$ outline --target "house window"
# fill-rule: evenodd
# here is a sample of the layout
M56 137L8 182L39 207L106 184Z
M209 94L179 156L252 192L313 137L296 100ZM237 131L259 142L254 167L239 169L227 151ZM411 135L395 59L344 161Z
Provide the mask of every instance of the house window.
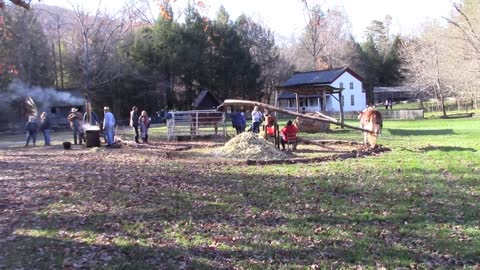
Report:
M51 107L50 111L52 114L56 114L56 107Z
M318 106L318 99L316 98L309 98L308 100L308 104L310 107L314 107Z
M351 100L350 98L351 103L350 101L351 106L354 106L355 105L354 100L354 95L351 95Z
M339 88L343 88L343 82L340 82L339 84Z
M287 98L286 100L284 99L280 100L279 99L279 103L280 107L289 107L289 101Z
M350 89L354 89L353 82L350 82L350 86L349 84L350 88Z

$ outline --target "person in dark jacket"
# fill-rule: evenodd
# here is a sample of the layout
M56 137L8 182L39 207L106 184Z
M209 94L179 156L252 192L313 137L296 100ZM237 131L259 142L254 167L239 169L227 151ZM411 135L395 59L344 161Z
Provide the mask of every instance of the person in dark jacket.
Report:
M246 118L244 113L242 112L235 112L230 115L232 122L232 126L236 129L237 135L245 131L246 123Z
M50 137L50 128L51 126L49 118L46 112L43 112L41 115L40 130L43 134L45 143L45 146L49 146L51 144Z
M88 116L88 112L89 111L85 112L83 116L83 120L84 124L88 124L92 126L98 126L100 122L97 114L93 111L91 111L90 116L89 118Z
M134 107L133 105L132 110L130 113L130 122L129 126L133 128L135 132L135 142L138 143L139 143L139 133L138 129L139 125L138 118L139 120L138 109L135 105Z
M28 121L26 124L26 142L25 146L26 148L29 144L31 138L34 146L36 145L36 138L38 127L38 125L36 121L34 116L30 116Z

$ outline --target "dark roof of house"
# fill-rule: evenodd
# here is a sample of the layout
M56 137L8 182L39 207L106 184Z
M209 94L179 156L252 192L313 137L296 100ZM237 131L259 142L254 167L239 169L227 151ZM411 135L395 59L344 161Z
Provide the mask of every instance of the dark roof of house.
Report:
M349 72L353 76L363 82L363 78L346 66L342 68L338 68L326 70L322 70L305 72L297 72L287 80L281 83L278 87L281 88L290 88L302 86L324 86L328 85L332 83L344 73Z
M192 105L194 108L198 107L203 100L207 95L208 94L210 94L213 98L215 100L220 104L222 103L216 96L207 90L202 90L196 99L192 104Z

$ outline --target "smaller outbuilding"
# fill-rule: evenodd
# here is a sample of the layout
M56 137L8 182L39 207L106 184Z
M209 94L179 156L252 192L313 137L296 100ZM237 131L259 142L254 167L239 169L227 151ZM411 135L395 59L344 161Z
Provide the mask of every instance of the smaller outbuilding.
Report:
M375 103L384 103L386 99L387 100L398 101L404 101L409 100L414 98L414 92L410 87L404 86L396 86L394 87L374 87L373 91L374 99Z
M195 110L207 110L216 109L223 102L214 95L214 94L207 90L202 90L196 99L192 104L192 108Z

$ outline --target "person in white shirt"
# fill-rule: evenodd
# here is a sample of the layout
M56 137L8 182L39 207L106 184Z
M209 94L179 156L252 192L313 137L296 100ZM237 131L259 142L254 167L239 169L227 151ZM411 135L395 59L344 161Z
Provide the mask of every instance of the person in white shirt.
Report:
M259 106L255 106L251 114L252 114L252 132L255 133L259 133L259 131L260 125L263 120L263 115L260 111L258 107Z

